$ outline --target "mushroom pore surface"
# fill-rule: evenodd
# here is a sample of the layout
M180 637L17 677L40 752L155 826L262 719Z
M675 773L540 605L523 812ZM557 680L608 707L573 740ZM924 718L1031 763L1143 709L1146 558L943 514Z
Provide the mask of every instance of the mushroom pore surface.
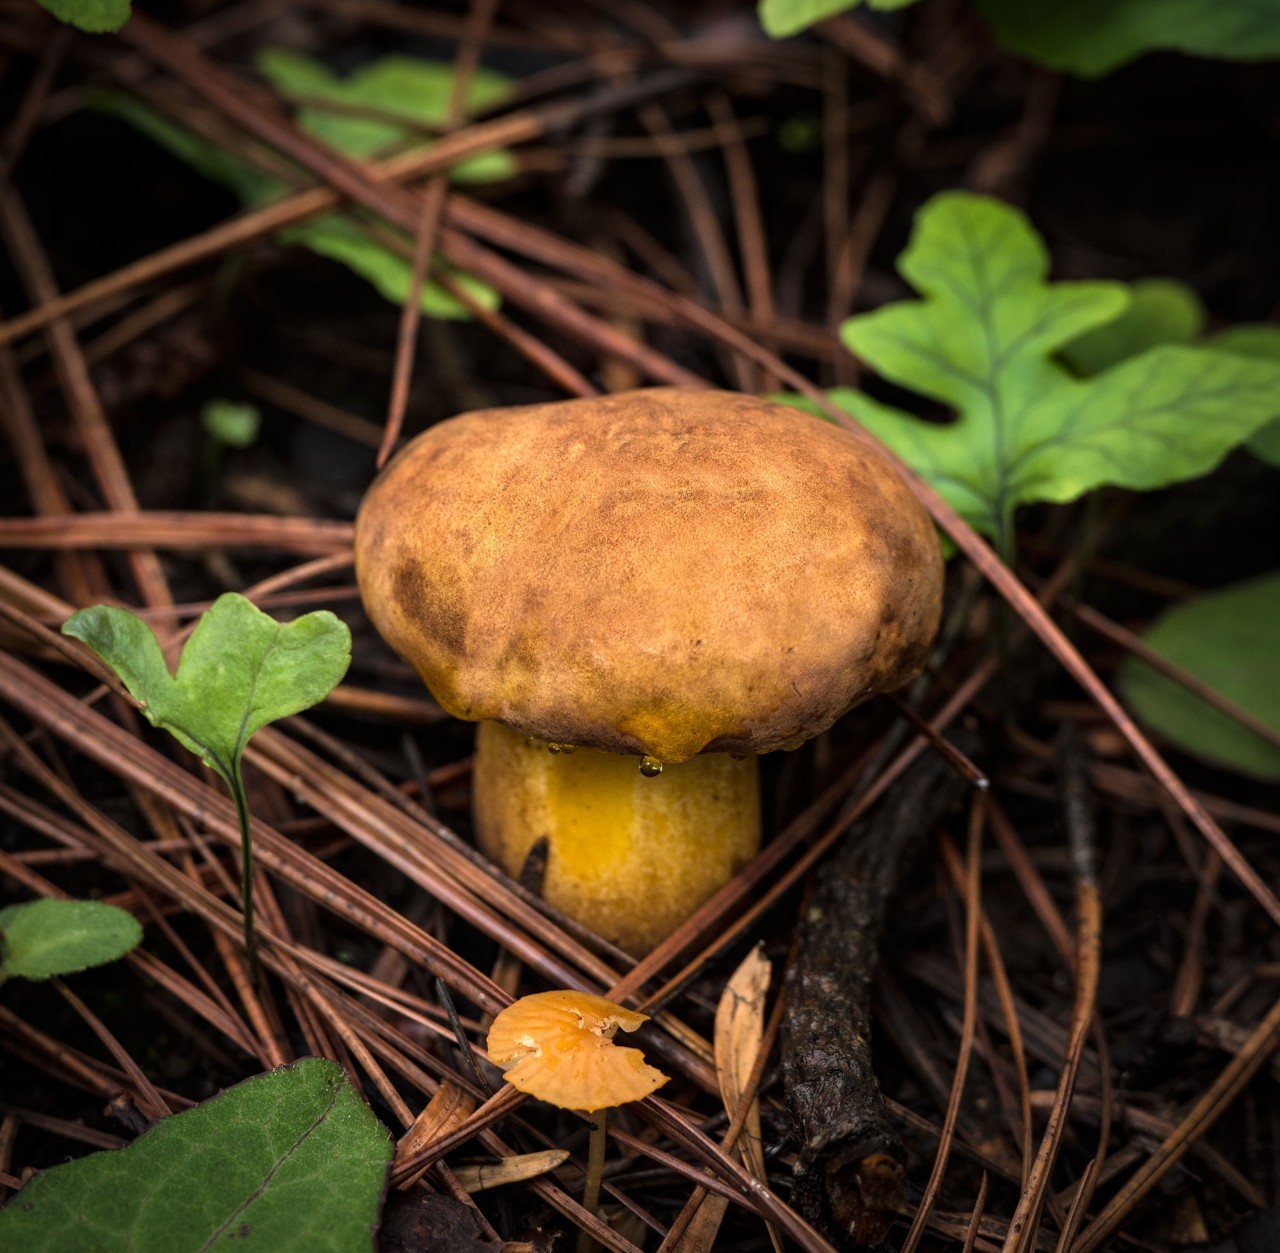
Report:
M894 468L849 434L799 411L737 393L653 389L604 397L467 414L435 425L406 446L370 489L356 521L356 569L368 614L392 647L414 666L443 708L462 719L495 719L538 739L680 762L702 752L758 754L793 745L825 729L853 704L907 682L921 668L940 616L943 562L932 522Z

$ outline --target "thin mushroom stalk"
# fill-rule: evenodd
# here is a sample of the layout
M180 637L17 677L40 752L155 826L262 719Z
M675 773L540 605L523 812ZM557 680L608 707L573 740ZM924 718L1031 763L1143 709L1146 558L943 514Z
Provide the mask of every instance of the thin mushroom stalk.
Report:
M598 1211L607 1142L607 1113L603 1109L591 1115L591 1128L589 1141L587 1171L584 1184L583 1207L589 1214L595 1215ZM599 1245L585 1228L580 1232L575 1253L592 1253Z

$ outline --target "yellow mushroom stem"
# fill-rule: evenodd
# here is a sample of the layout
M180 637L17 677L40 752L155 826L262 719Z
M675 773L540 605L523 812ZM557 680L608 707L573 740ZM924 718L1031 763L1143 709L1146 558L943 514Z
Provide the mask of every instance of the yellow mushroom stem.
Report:
M544 836L549 844L543 894L552 904L636 956L651 950L758 852L761 837L757 758L735 759L726 754L702 754L682 763L665 764L657 774L642 773L640 759L587 748L553 752L548 745L491 721L478 725L472 800L480 848L511 876L518 876L533 845Z

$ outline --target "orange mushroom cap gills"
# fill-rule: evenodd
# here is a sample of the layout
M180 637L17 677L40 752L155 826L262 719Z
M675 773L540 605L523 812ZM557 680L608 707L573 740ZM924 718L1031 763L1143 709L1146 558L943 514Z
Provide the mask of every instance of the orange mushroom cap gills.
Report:
M504 1070L506 1079L516 1088L553 1105L590 1112L642 1099L667 1082L667 1076L646 1063L640 1050L614 1044L615 1030L635 1031L648 1017L595 995L570 991L552 991L523 997L496 1015L488 1034L487 1049L490 1060Z

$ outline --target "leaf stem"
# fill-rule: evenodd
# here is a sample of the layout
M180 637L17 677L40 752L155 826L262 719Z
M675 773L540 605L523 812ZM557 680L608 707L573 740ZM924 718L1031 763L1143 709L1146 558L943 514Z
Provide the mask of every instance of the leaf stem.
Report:
M1016 560L1016 541L1013 525L1013 510L1006 505L1002 495L996 514L995 540L997 553L1004 564L1012 569ZM1002 664L1008 661L1012 650L1013 613L1008 602L1000 597L997 607L997 648Z
M996 528L996 548L1002 562L1012 570L1016 560L1016 540L1014 526L1013 508L1007 504L1003 491L999 495L995 512Z
M242 904L244 923L244 938L251 981L256 987L258 980L258 969L254 917L250 815L240 767L237 760L226 777L237 812L241 841L242 877Z

